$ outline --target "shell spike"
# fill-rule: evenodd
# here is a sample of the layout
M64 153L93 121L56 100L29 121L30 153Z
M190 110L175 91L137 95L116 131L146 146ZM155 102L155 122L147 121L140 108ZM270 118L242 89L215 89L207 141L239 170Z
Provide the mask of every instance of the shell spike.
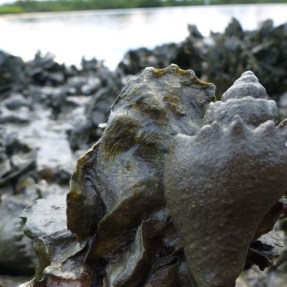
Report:
M212 126L210 125L204 125L199 131L196 137L196 141L204 141L206 139L210 138L213 133L214 135L214 130Z
M218 122L216 121L215 121L211 124L213 128L213 129L221 133L223 132L222 129L222 128Z
M276 126L274 122L275 121L270 120L262 124L258 127L257 127L255 131L258 133L260 133L260 135L267 138L275 136L277 131Z
M249 71L245 71L238 80L234 81L237 82L249 82L258 83L259 81L258 79L252 71L248 70Z
M248 128L247 127L240 116L238 115L236 115L233 120L230 126L230 133L231 137L237 137L235 138L241 137L239 138L246 136L247 132L248 132Z

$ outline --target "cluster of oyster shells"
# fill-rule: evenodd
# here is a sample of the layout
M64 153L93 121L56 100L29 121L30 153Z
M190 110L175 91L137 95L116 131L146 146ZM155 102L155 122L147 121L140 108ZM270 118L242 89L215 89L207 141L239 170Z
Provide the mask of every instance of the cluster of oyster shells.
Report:
M142 286L149 287L168 286L233 287L248 258L250 244L269 231L279 214L273 208L287 189L287 159L286 136L282 123L277 129L277 108L275 102L268 100L266 92L252 72L245 72L223 96L218 102L215 97L215 85L199 81L192 70L181 70L177 65L171 65L165 69L146 68L142 73L129 81L113 105L109 119L102 137L78 162L71 180L70 190L67 196L67 213L63 212L65 205L65 198L41 200L22 214L26 222L26 233L34 240L39 261L35 280L22 286L100 286L129 287ZM259 249L257 256L264 256Z

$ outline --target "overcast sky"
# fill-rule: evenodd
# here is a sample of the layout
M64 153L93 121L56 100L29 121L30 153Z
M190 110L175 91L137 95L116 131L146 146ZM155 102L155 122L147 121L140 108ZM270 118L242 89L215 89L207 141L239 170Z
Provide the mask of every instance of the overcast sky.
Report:
M8 3L12 3L16 1L14 0L0 0L0 5Z

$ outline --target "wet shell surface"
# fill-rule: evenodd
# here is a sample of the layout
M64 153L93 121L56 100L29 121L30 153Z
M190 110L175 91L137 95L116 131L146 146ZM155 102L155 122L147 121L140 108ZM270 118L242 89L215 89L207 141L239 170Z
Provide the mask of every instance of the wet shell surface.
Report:
M189 281L188 274L181 247L174 244L179 241L176 232L170 221L168 211L165 207L163 180L163 170L165 158L168 152L171 139L178 133L194 135L202 124L204 111L208 103L214 99L215 86L201 81L196 77L193 71L184 71L174 64L167 68L160 70L148 67L141 75L130 80L117 99L111 111L110 117L101 140L83 157L79 161L71 182L71 188L67 198L68 226L80 239L96 234L92 243L89 257L91 261L100 262L104 260L107 264L105 268L107 286L138 286L144 283L148 286L157 286L159 281L166 286L174 286L175 282L181 285ZM178 270L183 270L181 275Z
M11 197L3 197L0 202L0 249L0 272L5 274L20 275L25 274L29 275L33 274L35 263L35 255L33 250L32 241L28 238L24 236L23 229L23 224L22 220L18 217L25 206L25 202L16 199Z
M199 286L208 287L233 287L236 279L244 267L250 242L255 239L257 229L263 218L283 194L287 187L287 150L285 146L285 140L277 130L274 120L276 119L276 104L272 101L267 101L265 89L259 84L257 78L250 72L245 72L224 95L221 102L210 104L205 117L212 124L203 125L199 131L194 136L176 135L166 162L164 182L166 199L174 223L182 239L189 268Z
M81 245L77 252L71 252L56 233L46 234L44 239L39 230L48 230L32 219L41 208L52 203L42 201L24 213L27 219L26 232L32 236L36 242L41 239L41 246L51 246L50 262L43 266L37 278L46 278L47 282L56 276L58 280L71 280L73 271L69 266L77 266L77 270L83 270L87 277L85 282L92 282L97 286L132 287L142 286L149 287L232 287L248 257L250 244L262 234L267 233L280 212L273 213L274 208L287 186L287 154L284 133L276 128L277 109L275 102L266 100L266 92L252 72L247 72L226 92L221 101L215 101L215 85L200 81L191 70L184 71L174 64L164 69L146 68L141 74L131 79L124 88L114 104L102 137L78 162L71 180L70 191L67 196L67 225L72 235L63 227L70 246L78 246L75 240ZM53 218L57 218L57 211L63 220L63 213L60 207L53 210ZM39 251L38 257L50 256ZM53 247L60 245L56 254Z
M189 267L199 286L209 287L234 286L235 280L243 269L245 264L249 245L253 239L259 223L281 196L286 188L287 164L287 157L286 150L281 148L285 145L285 140L277 134L274 122L269 121L252 130L245 126L241 119L237 116L227 129L222 128L216 123L203 127L196 136L177 135L165 166L165 193L170 213L177 230L181 236L187 260Z

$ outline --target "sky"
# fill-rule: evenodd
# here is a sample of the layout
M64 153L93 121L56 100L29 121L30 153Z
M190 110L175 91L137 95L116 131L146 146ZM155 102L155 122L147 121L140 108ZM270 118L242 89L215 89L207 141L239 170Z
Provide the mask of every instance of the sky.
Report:
M0 5L7 4L8 3L12 3L16 1L14 0L0 0Z

